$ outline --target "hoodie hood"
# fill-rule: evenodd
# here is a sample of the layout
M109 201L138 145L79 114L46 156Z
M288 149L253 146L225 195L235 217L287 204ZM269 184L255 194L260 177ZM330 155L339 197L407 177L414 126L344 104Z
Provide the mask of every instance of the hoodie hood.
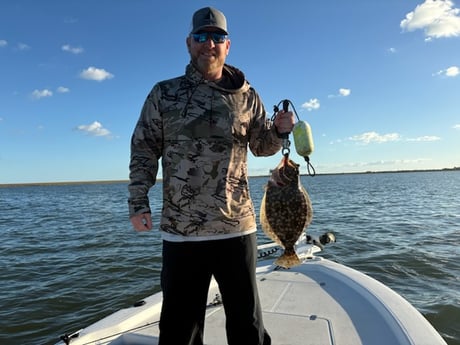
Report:
M217 81L206 81L203 76L196 68L192 63L189 63L186 68L186 78L190 80L193 84L197 84L206 83L211 87L226 93L233 93L246 92L250 87L249 83L246 81L244 73L237 68L228 64L224 64L223 71L223 75L221 79Z

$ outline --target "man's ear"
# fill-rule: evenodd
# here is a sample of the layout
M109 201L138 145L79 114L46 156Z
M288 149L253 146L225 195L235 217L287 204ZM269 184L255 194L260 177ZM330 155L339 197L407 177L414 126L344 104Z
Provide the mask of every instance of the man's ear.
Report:
M189 35L186 39L186 45L189 52L190 52L190 37Z

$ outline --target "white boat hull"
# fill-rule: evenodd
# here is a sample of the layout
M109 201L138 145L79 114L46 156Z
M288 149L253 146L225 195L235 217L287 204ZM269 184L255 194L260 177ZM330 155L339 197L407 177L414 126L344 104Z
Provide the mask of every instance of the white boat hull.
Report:
M257 276L265 326L271 337L273 345L397 345L447 345L442 338L425 318L408 302L398 294L378 281L353 269L320 257L312 256L312 252L320 250L315 246L305 245L297 249L307 257L301 265L285 270L272 265L273 260L261 261L258 266ZM161 292L145 298L144 305L121 310L78 332L76 337L69 342L73 345L89 344L131 345L158 344L158 324L162 297ZM210 286L209 299L205 327L205 344L216 345L227 345L225 331L225 318L222 304L212 305L219 293L217 284L213 281Z

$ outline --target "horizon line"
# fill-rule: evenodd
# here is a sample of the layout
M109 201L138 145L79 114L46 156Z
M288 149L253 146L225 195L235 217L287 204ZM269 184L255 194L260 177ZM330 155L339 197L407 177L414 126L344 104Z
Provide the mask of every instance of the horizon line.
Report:
M125 183L129 183L129 179L121 179L119 180L102 180L80 181L68 181L46 182L35 182L13 183L0 183L0 188L9 187L36 186L68 185L91 184L106 184ZM377 171L349 172L325 173L318 173L315 175L336 175L359 174L368 174L391 173L399 173L422 172L451 171L460 171L460 167L454 167L452 168L430 169L395 170ZM253 178L266 177L271 176L268 174L264 174L262 175L250 175L249 178ZM308 174L301 174L301 176L308 176ZM157 181L163 181L160 177Z

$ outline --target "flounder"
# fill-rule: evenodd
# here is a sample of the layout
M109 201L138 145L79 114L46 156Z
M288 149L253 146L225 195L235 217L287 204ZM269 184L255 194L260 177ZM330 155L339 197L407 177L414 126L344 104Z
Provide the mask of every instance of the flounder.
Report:
M287 268L300 264L301 261L296 252L294 246L300 236L304 230L311 222L313 213L312 208L311 201L307 192L300 182L299 165L285 156L277 167L272 170L271 176L265 188L265 193L261 202L260 217L261 224L265 234L284 248L284 252L275 262L276 265Z

